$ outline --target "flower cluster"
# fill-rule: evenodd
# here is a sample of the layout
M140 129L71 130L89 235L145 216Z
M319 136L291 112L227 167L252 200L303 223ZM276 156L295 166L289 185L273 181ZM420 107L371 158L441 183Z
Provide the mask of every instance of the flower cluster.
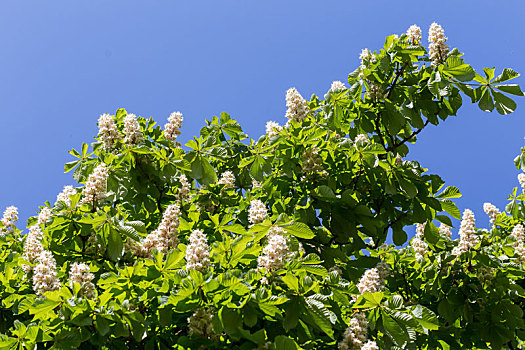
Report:
M447 38L444 34L444 31L441 26L434 22L430 26L428 39L429 43L429 56L433 61L432 65L437 65L446 59L448 55L449 49L448 45L446 44Z
M302 172L305 174L312 174L317 173L323 171L322 160L319 154L319 150L314 146L313 146L306 149L301 158L302 162Z
M346 89L346 87L344 83L340 81L333 81L330 88L324 96L325 99L328 99L330 93L333 93L342 91Z
M515 248L515 254L518 259L519 262L521 263L525 262L525 230L523 225L521 224L517 224L513 229L511 235L515 240L514 244L513 244Z
M73 186L67 185L68 186L64 186L63 191L57 195L57 199L56 200L55 205L59 202L64 202L64 204L68 207L72 206L71 205L71 201L70 196L71 196L77 193Z
M168 118L168 123L164 127L164 135L167 140L172 142L176 146L180 145L176 140L181 133L180 129L182 125L183 118L182 113L178 112L172 112Z
M495 221L500 212L497 207L490 203L484 203L483 208L485 213L489 216L491 225L492 223L493 225Z
M41 295L48 291L54 291L60 289L60 282L56 276L57 275L56 266L56 262L51 252L43 250L36 259L38 262L34 268L32 280L33 284L33 289L37 295Z
M415 25L410 26L406 33L408 37L408 40L414 45L418 45L421 40L422 36L422 33L420 27L414 24Z
M268 121L266 124L266 134L268 138L274 137L278 135L282 132L283 128L276 122L272 121Z
M485 283L490 283L490 282L492 279L496 270L496 269L491 267L485 266L483 265L478 268L477 274L478 278L484 282Z
M98 120L99 133L98 134L99 139L103 142L103 146L105 150L111 150L114 148L115 144L120 138L120 133L119 133L116 125L112 116L106 113L100 116Z
M301 122L307 117L310 112L309 108L308 103L295 88L290 88L286 94L286 104L288 108L285 115L289 123L291 120L295 120Z
M520 185L522 188L523 192L525 192L525 173L520 173L518 176L518 180L520 184Z
M207 338L211 340L215 340L218 339L218 335L214 333L212 321L213 319L213 310L201 308L198 309L187 319L188 323L188 332L190 336L193 336Z
M41 228L37 225L30 226L29 233L26 235L23 249L24 251L22 258L30 263L34 263L40 255L44 250L42 243L42 238L43 234ZM22 264L22 268L26 274L32 270L32 266L24 264Z
M460 240L458 245L452 250L452 254L457 256L462 254L468 251L479 243L479 238L476 234L474 213L470 209L466 209L463 214L461 223L459 231Z
M124 138L124 142L130 145L136 145L143 141L143 135L135 114L127 114L124 118L123 122L124 124L124 132L125 136Z
M218 184L221 185L225 185L225 188L234 188L235 182L235 177L232 171L226 171L225 172L221 174L221 178L218 180Z
M264 203L258 199L254 199L250 201L250 207L248 213L249 214L248 218L250 222L250 223L255 224L259 223L264 222L267 216L267 209Z
M94 205L102 200L105 196L106 192L107 182L109 171L105 164L101 162L94 170L89 176L85 186L82 191L83 198L82 203L88 203Z
M51 216L51 209L46 206L44 206L41 210L38 216L37 220L38 224L44 224L48 221Z
M375 82L369 82L369 88L367 92L367 93L369 97L372 101L377 102L384 99L385 95L385 93L383 87L379 84Z
M178 236L178 232L180 212L180 206L177 204L172 204L168 206L163 214L162 220L157 229L147 235L141 243L136 244L136 246L130 245L130 242L127 242L127 248L133 252L131 253L145 257L151 257L154 250L155 250L161 253L166 254L171 249L176 248L179 242Z
M416 259L422 258L427 252L428 250L428 246L426 242L424 240L424 234L425 224L420 224L419 222L416 226L416 234L411 243Z
M367 339L368 329L368 321L366 315L362 312L358 312L355 316L351 318L349 327L345 330L342 341L338 345L338 350L374 350L378 348L375 342L370 340L365 343Z
M366 49L362 49L359 59L361 60L361 68L366 67L371 63L377 62L376 61L377 59L376 58L368 48L364 48Z
M369 139L367 135L365 134L358 134L354 140L354 144L356 148L361 147L362 147L368 143L369 141Z
M8 206L10 207L7 207L3 214L3 219L2 217L1 222L3 226L0 230L0 233L3 235L7 233L11 233L15 228L15 224L18 219L18 210L17 208L13 206Z
M439 230L440 234L445 236L451 239L452 235L451 227L445 224L441 223Z
M206 237L202 231L197 229L192 231L189 238L190 243L187 247L185 256L187 263L186 268L189 272L189 270L194 269L200 271L206 270L210 263L209 254L210 256L209 248Z
M376 267L365 271L358 284L357 283L357 287L361 295L362 294L368 292L374 293L381 290L384 286L386 277L390 274L389 266L384 262L379 262Z
M514 243L515 247L519 242L521 242L525 240L525 229L523 225L521 224L517 224L513 229L511 233L511 236L517 241Z
M285 260L290 256L290 248L288 243L288 239L284 236L285 231L280 227L272 226L269 231L267 240L267 244L262 251L262 255L258 257L258 268L263 269L269 272L283 268L285 265Z
M181 201L182 201L188 198L191 190L191 186L187 178L184 174L182 174L179 179L181 186L177 194L177 199Z
M85 297L89 299L95 298L95 286L92 282L94 275L90 271L90 269L88 265L84 263L76 263L76 262L71 265L69 273L69 283L72 288L74 283L81 284L80 294Z

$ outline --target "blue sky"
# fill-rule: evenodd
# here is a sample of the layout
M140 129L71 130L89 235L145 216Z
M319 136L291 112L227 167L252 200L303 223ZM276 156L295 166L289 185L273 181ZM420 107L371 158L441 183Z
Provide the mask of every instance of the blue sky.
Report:
M162 125L172 111L180 110L184 115L182 141L187 140L199 131L206 119L225 111L237 119L253 139L262 134L266 120L284 121L286 90L294 85L306 98L315 93L322 97L333 80L346 80L347 74L355 68L362 48L379 49L388 34L404 32L411 24L419 24L425 32L434 20L443 25L450 45L459 47L468 62L479 70L496 65L497 73L507 66L525 74L523 35L525 31L523 0L487 1L310 1L228 1L25 1L3 0L0 4L0 122L2 165L0 172L0 211L10 204L19 207L22 225L47 200L53 202L64 185L73 183L71 174L63 174L63 164L72 159L66 152L94 139L98 115L123 107L135 114L154 118ZM503 209L508 194L517 183L513 159L525 142L525 98L521 98L515 113L505 117L480 111L477 107L466 104L458 116L437 127L425 129L409 156L460 189L465 196L457 201L461 210L474 209L480 228L489 225L482 208L483 202L489 201ZM525 86L523 77L516 80Z

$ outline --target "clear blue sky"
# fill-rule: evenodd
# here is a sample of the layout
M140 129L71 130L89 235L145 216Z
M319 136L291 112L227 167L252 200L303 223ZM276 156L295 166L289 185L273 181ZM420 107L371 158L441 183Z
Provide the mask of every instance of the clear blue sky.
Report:
M153 117L163 125L170 112L180 110L184 115L182 141L198 133L205 120L225 110L238 120L253 139L262 134L266 120L285 121L285 91L294 85L306 98L313 93L323 96L333 80L346 80L347 74L355 68L362 48L379 49L388 34L404 32L411 24L419 24L425 32L434 20L443 25L450 45L459 47L468 62L480 71L484 66L511 67L525 75L524 0L486 1L298 1L294 0L278 1L175 1L25 1L3 0L0 4L0 149L2 153L0 176L0 211L10 204L20 208L22 224L46 200L53 202L64 185L73 183L72 174L63 174L63 164L71 159L66 150L94 140L98 115L123 107L134 114ZM482 210L483 202L489 201L503 209L508 194L517 183L513 159L525 142L525 98L521 98L516 113L506 117L482 112L475 106L466 105L458 116L437 127L430 127L421 133L420 142L412 148L410 155L433 173L440 174L449 184L458 186L465 195L458 202L460 209L473 208L481 228L488 225L488 220ZM518 82L525 86L525 79L518 77Z

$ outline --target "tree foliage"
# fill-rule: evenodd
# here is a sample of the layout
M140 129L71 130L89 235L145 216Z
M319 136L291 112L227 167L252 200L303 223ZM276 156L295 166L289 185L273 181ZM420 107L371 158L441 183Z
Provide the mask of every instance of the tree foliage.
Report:
M519 86L507 82L519 75L507 67L496 78L494 69L484 68L482 76L464 61L458 49L429 52L413 34L387 37L384 46L376 52L363 51L361 66L348 75L348 87L335 82L323 99L314 95L306 102L295 89L288 90L288 121L284 127L269 122L266 134L254 141L226 112L212 118L183 149L176 141L183 115L173 113L164 129L152 120L128 114L124 109L100 118L98 141L69 152L75 159L64 166L82 186L67 189L56 202L40 208L40 215L28 220L29 234L23 236L6 215L0 226L0 348L40 348L225 349L413 349L517 349L525 339L523 315L525 293L523 237L518 230L525 220L524 196L515 189L504 214L493 210L490 230L477 230L466 211L460 229L460 239L453 240L447 234L452 218L462 218L453 200L461 195L457 187L445 187L442 179L407 157L410 145L428 124L436 125L457 114L466 96L483 110L506 115L517 107L507 94L523 96ZM407 245L406 227L418 224L418 235ZM514 162L525 172L524 152Z

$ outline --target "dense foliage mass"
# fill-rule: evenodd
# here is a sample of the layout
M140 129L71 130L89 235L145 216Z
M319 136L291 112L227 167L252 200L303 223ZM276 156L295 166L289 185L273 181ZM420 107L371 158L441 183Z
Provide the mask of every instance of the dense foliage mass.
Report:
M360 66L348 76L348 87L336 81L322 99L314 95L308 102L293 88L286 93L286 125L268 121L266 133L255 142L242 132L241 126L226 113L214 118L183 148L177 141L183 121L182 113L172 113L163 129L154 122L119 109L115 115L104 114L99 118L97 142L69 152L78 159L66 164L81 187L66 186L53 205L46 203L29 222L27 235L14 226L18 215L15 207L7 208L0 226L0 348L115 349L363 349L518 349L525 338L523 311L525 307L524 248L525 195L515 189L505 213L488 203L484 205L492 224L486 231L476 228L474 215L468 208L462 215L451 199L461 196L456 187L446 187L440 176L429 174L418 162L407 159L408 146L428 124L436 125L457 113L465 96L483 110L509 114L517 105L504 93L523 96L519 86L505 83L519 74L508 68L495 78L495 69L484 68L484 76L477 74L457 49L449 50L442 28L435 23L430 28L428 49L422 45L420 28L412 25L406 34L388 36L383 48L375 52L363 49ZM451 217L462 219L458 239L452 239ZM407 246L406 226L417 225L417 233ZM525 172L525 148L515 162ZM525 173L518 178L525 190Z

